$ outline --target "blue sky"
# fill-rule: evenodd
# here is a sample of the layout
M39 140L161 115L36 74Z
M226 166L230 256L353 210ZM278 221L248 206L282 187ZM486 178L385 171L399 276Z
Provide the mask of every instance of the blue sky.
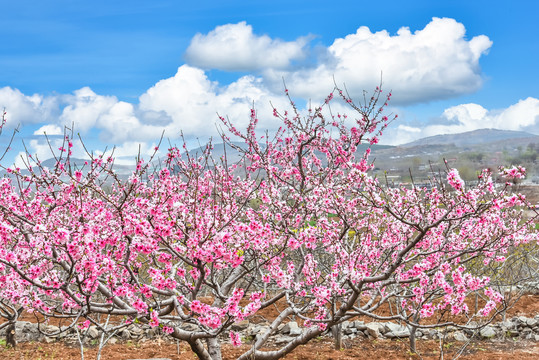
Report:
M0 105L8 111L8 126L19 126L21 131L7 161L12 161L21 150L18 144L22 138L31 152L45 158L48 147L42 135L43 130L54 137L64 126L73 124L90 146L97 150L115 144L118 148L116 154L131 159L140 142L143 152L149 152L163 130L173 143L181 129L190 138L215 136L215 113L227 114L241 126L248 118L249 105L253 102L261 114L269 115L261 124L270 129L276 126L271 117L269 102L285 107L280 80L284 77L291 92L296 98L318 100L331 90L332 77L348 86L353 95L374 88L382 70L384 77L384 87L393 89L392 111L400 115L382 142L396 144L439 133L454 133L481 128L498 128L539 133L539 49L537 17L539 5L538 1L384 1L248 1L54 1L0 0L3 21L0 30Z

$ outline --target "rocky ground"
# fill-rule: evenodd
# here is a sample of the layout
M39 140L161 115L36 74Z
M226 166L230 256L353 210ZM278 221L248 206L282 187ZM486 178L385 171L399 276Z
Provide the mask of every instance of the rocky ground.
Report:
M343 323L343 349L333 350L333 341L329 333L297 349L284 359L356 359L360 358L379 359L439 359L443 352L443 358L450 359L459 356L463 359L539 359L539 295L530 294L522 297L514 307L508 311L505 321L496 321L475 331L451 327L443 329L417 330L419 356L412 354L408 351L410 328L393 322L376 322L360 319ZM0 359L55 359L59 360L80 359L80 347L77 335L74 331L64 331L60 324L38 325L28 316L17 323L17 339L19 343L15 349L0 346ZM196 359L187 344L170 339L155 329L144 329L134 324L112 338L104 348L102 358L111 360L164 358L165 359ZM234 359L246 350L252 340L266 329L269 324L266 318L271 318L273 314L269 313L264 316L235 324L233 329L240 332L244 343L241 348L234 348L224 340L223 352L225 359ZM278 347L301 333L301 326L295 321L290 321L280 327L278 333L272 336L269 347ZM90 327L84 342L85 359L95 359L100 334L96 327Z

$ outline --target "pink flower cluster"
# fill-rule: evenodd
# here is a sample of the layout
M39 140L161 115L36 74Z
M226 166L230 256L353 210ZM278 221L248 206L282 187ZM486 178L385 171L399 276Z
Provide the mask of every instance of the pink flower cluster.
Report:
M95 157L71 173L68 161L59 161L54 169L39 168L32 176L22 175L20 170L11 170L11 177L0 180L0 267L0 298L48 316L85 318L99 314L121 315L127 323L137 321L163 330L199 349L203 339L216 340L235 323L257 313L262 308L278 305L283 312L282 321L293 314L311 328L306 336L315 336L334 324L357 315L376 316L386 303L396 301L399 311L392 319L410 322L412 318L432 318L445 309L455 314L470 313L465 301L468 295L486 288L491 278L477 275L472 263L484 267L504 261L510 248L539 239L532 220L524 218L521 208L529 205L522 195L510 193L508 187L496 190L488 170L479 175L478 184L466 187L457 170L449 170L446 181L454 190L448 191L445 182L433 180L432 187L386 185L371 175L370 149L357 156L361 144L375 145L388 123L395 119L382 115L388 99L379 87L366 103L356 104L340 90L303 116L294 104L286 111L272 113L283 123L273 136L260 135L256 110L252 110L247 131L241 132L226 117L220 117L227 132L222 139L242 154L240 161L212 158L212 143L195 153L171 146L163 169L150 174L150 161L139 160L131 176L125 181L115 173L112 159ZM327 104L340 99L357 112L357 116L333 115ZM503 299L499 293L485 289L488 302L479 314L489 315ZM521 178L526 170L516 167L501 171L509 177ZM231 330L230 339L235 346L242 345L239 335ZM70 139L60 152L69 159ZM244 143L229 142L230 136ZM384 104L381 108L376 105L379 98ZM113 185L102 187L105 180Z

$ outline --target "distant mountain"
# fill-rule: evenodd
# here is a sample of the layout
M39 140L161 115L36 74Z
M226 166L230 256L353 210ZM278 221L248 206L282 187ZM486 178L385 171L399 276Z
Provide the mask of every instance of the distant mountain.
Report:
M135 160L132 165L126 165L114 164L113 168L117 174L121 177L126 178L132 173L135 166ZM83 159L79 158L71 157L69 162L72 170L83 169L83 168L88 169L90 165L85 165L85 163L90 161L87 159ZM52 158L44 160L40 163L43 168L54 169L58 160ZM9 175L5 169L0 172L0 178ZM21 170L21 174L25 175L29 175L30 173L27 169L23 168ZM34 165L33 170L38 172L38 167ZM11 174L10 177L14 177Z
M71 166L75 169L78 169L82 168L87 160L79 158L72 157L70 158L70 162ZM56 165L57 160L53 158L51 158L41 162L41 165L50 169L53 169Z
M219 159L224 158L225 154L229 162L235 162L241 160L242 154L238 150L227 144L217 143L213 145L212 154L215 160ZM384 150L388 150L394 148L394 146L388 145L380 145L376 144L372 145L366 144L361 144L357 146L356 156L362 156L366 150L366 149L370 147L373 153ZM205 147L201 147L194 149L190 150L191 156L196 154L200 156L204 151ZM233 145L241 149L247 149L247 145L245 143L237 142L232 142L232 146ZM260 146L264 149L265 148L265 144L261 142Z
M521 131L516 131L492 129L481 129L477 130L455 134L438 135L424 138L399 146L407 148L410 147L434 145L454 145L458 147L463 146L478 145L513 139L531 139L535 138L535 143L539 137L539 136L529 133Z
M525 161L530 175L539 177L539 155L535 155L539 150L539 136L526 132L490 129L482 129L458 134L439 135L425 138L399 146L375 145L362 144L357 148L356 157L361 157L369 146L372 151L369 159L375 162L377 168L381 170L387 170L392 174L397 174L403 178L409 174L409 168L414 171L415 178L425 175L431 164L436 163L442 164L442 159L451 159L455 165L464 164L470 167L482 168L486 166L519 163ZM226 162L230 165L241 160L243 155L241 150L246 150L246 143L237 142L227 145L220 143L213 144L212 160L207 165L220 164L226 157ZM127 179L135 168L134 160L132 165L115 164L114 169L121 179ZM153 160L150 170L162 168L165 156L161 155ZM203 156L205 146L189 150L190 157ZM85 159L71 158L71 164L74 169L83 167ZM49 168L54 168L56 162L53 158L43 161L42 165ZM0 177L6 175L4 171L0 171ZM21 172L27 173L27 169Z

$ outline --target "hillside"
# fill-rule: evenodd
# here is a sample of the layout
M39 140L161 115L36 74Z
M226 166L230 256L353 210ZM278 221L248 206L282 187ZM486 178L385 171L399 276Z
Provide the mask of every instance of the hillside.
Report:
M421 139L398 146L376 145L371 146L372 151L370 159L375 165L375 176L388 176L392 181L408 183L411 179L410 172L415 181L424 181L434 172L445 171L444 158L448 163L449 167L457 167L466 180L473 180L480 169L488 167L495 168L500 165L507 165L517 164L524 165L528 170L528 177L527 182L539 182L539 167L537 163L537 154L539 150L539 136L524 132L489 129L482 129L458 134L439 135ZM216 162L226 159L231 164L240 160L241 156L239 151L230 146L225 146L221 143L214 145L213 154ZM131 173L134 166L116 164L114 168L122 178L127 178ZM76 168L81 168L85 160L72 158L70 163ZM193 149L189 151L192 156L199 156L205 151L203 147ZM54 167L55 159L43 160L43 165L50 168ZM358 157L364 152L368 145L363 144L358 147ZM232 143L237 147L244 148L246 144L240 143ZM158 169L160 160L156 159L153 164ZM0 176L5 175L5 171L1 171Z
M457 168L465 180L474 180L478 171L485 168L495 169L499 166L522 165L526 167L528 171L526 182L539 182L539 168L538 164L539 136L524 132L489 129L482 129L474 131L456 134L432 136L388 149L384 149L373 151L372 157L376 159L375 163L378 176L388 176L396 182L410 182L413 175L414 181L422 181L440 171L444 171L446 167L443 161L447 161L448 166Z
M444 145L467 146L473 146L495 142L519 139L535 138L539 138L539 136L534 135L526 132L494 129L479 129L477 130L462 133L439 135L424 138L399 146L404 147L411 147L433 145Z

